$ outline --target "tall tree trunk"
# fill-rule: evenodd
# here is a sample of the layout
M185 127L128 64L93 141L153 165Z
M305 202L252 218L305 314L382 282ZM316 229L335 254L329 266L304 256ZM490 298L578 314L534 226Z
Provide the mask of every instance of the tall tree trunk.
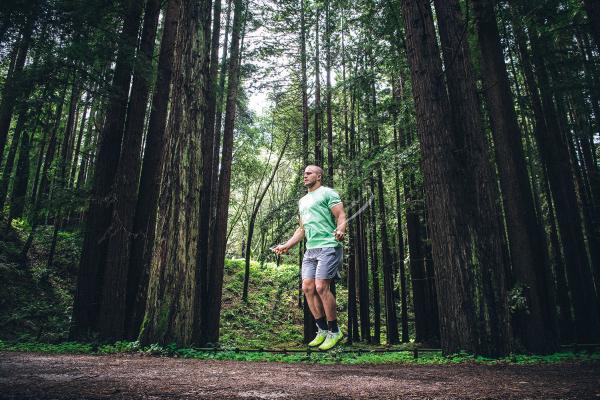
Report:
M21 31L21 36L16 54L15 62L13 67L9 69L9 74L3 86L2 94L2 98L0 102L0 166L3 159L4 149L7 142L9 129L11 122L14 108L18 97L21 92L21 86L26 82L23 82L23 70L30 45L33 28L35 19L33 10L32 13L27 19Z
M500 223L501 214L497 201L499 197L495 175L495 168L490 161L489 147L483 126L480 106L473 69L470 61L468 41L464 39L467 29L458 0L434 0L445 63L445 72L453 120L454 134L459 146L457 155L463 162L461 175L465 181L465 185L472 187L467 192L466 213L470 215L469 219L480 273L482 278L482 289L486 310L485 315L479 315L488 325L486 330L480 333L482 340L488 348L484 349L485 353L497 356L507 355L511 348L510 325L505 278L505 271L509 269L502 250L503 236L503 227ZM489 335L489 345L483 335Z
M438 296L442 352L448 354L463 350L474 352L478 350L478 337L472 287L472 278L469 268L470 244L467 217L460 211L465 202L461 195L465 190L455 178L459 175L459 167L452 155L455 145L452 133L447 124L450 112L442 75L441 65L429 2L424 0L403 0L402 4L406 37L407 52L411 73L422 157L422 168L426 191L426 200L428 212L428 224L431 230L432 250L435 266L435 280Z
M88 92L85 99L82 114L79 131L73 157L71 164L71 168L68 181L69 187L75 187L75 176L79 165L81 168L81 163L79 161L84 134L86 126L87 118L88 111L90 110L90 105L91 101L90 98L92 93Z
M164 17L164 25L157 68L157 75L151 103L148 129L140 179L133 229L134 234L131 239L130 262L127 279L126 320L126 331L129 339L135 339L138 335L145 311L150 267L155 238L158 203L160 191L161 175L164 163L163 156L167 139L167 132L166 127L173 71L173 61L181 4L181 0L168 0Z
M384 291L384 295L386 311L386 324L387 344L395 344L399 343L398 324L396 313L396 305L394 291L394 281L392 265L393 261L387 227L387 219L385 205L383 179L383 175L380 162L376 163L376 171L377 197L378 204L380 231L382 246L382 252ZM373 123L372 133L373 135L373 144L375 149L380 149L380 141L376 119ZM376 110L376 100L374 90L372 90L372 102L373 110Z
M359 256L358 243L356 239L357 233L356 223L349 226L350 230L350 253L347 276L348 300L348 344L352 344L355 341L360 341L360 337L358 325L358 317L356 305L356 266L359 261ZM356 156L355 152L356 146L356 126L355 122L356 98L356 88L353 88L351 98L350 113L349 142L347 158L353 160ZM353 186L348 191L356 196ZM352 210L349 207L349 212Z
M37 192L39 187L41 171L44 159L44 152L48 143L48 131L51 130L49 126L51 123L46 121L50 119L49 117L52 112L50 105L46 114L43 121L42 128L43 133L40 142L38 149L38 154L35 172L31 193L28 201L30 208L29 216L30 220L34 220L34 215L33 211L34 207L37 197Z
M300 47L301 69L301 80L302 102L302 131L303 167L305 167L309 164L308 157L309 130L308 113L307 77L307 65L306 42L306 35L305 6L304 0L300 0L300 5Z
M559 129L559 123L551 93L550 83L545 61L542 56L538 35L534 26L529 26L531 34L531 63L536 67L537 82L529 71L525 71L536 118L536 134L541 157L548 171L548 176L557 218L561 242L564 253L567 273L572 296L575 321L575 334L578 342L592 343L600 336L600 322L598 318L598 301L594 288L592 275L585 248L580 213L575 190L571 166L569 162L568 145ZM524 60L528 60L526 49L522 49ZM520 29L517 22L516 28Z
M400 188L402 184L400 177L400 169L395 167L394 172L395 181L394 181L396 201L396 211L398 251L396 261L400 284L401 306L401 339L402 343L409 343L408 313L408 299L405 264L405 252L403 232L402 212ZM398 131L400 127L397 120L397 114L394 115L394 148L397 154L399 154L400 149L399 136ZM393 92L400 90L400 94L402 89L394 88Z
M64 181L66 177L66 172L69 168L69 164L71 160L70 153L71 144L77 123L77 112L81 91L79 83L75 77L71 92L69 103L69 109L67 117L67 122L61 146L61 154L59 183L62 188L66 187L66 182Z
M98 120L100 113L101 102L95 98L90 106L90 113L85 131L81 152L81 161L77 175L77 179L73 186L77 189L81 189L88 173L88 167L90 163L92 149L91 144L93 132L96 128L95 126Z
M520 130L518 124L501 47L493 4L491 0L472 0L473 8L475 12L482 66L482 72L493 135L504 208L505 212L515 290L526 299L528 314L521 310L515 321L522 333L521 339L526 348L535 352L548 352L556 349L557 339L553 320L546 311L548 295L544 286L544 276L549 267L544 234L535 215L533 200L522 147Z
M131 76L134 64L132 55L136 46L143 5L143 1L127 0L123 29L121 31L113 81L110 90L106 120L99 138L98 154L96 159L92 192L84 233L84 238L74 302L70 334L71 339L85 338L97 331L97 323L103 285L103 279L107 245L113 205L110 194L115 179L121 148Z
M222 124L223 110L225 95L225 83L227 75L228 61L228 52L229 48L228 43L231 28L232 0L228 0L227 18L223 44L219 76L219 88L217 93L215 125L213 149L212 174L211 180L212 184L210 201L211 207L210 225L209 227L211 234L209 240L209 245L208 262L210 265L214 253L214 249L210 242L211 238L214 237L214 226L216 215L216 205L218 193L219 170L221 149L222 131Z
M327 174L330 186L334 187L334 175L333 140L333 130L332 107L332 97L331 74L331 66L332 62L331 57L331 33L332 35L331 19L330 0L326 0L325 35L326 57L326 102L327 124Z
M373 342L378 345L381 341L381 308L380 293L379 268L378 245L376 227L377 213L375 205L372 203L369 209L369 234L370 254L373 300L374 324L374 329ZM370 182L370 189L371 193L375 193L375 182L372 173L369 180Z
M131 245L137 199L143 134L152 70L152 63L160 6L160 0L147 0L145 8L142 35L135 63L133 81L126 119L124 138L115 179L114 190L115 203L113 207L107 250L100 307L98 319L98 326L101 339L114 340L125 338L127 286L128 269L130 264ZM132 288L133 292L129 294L130 299L138 289ZM190 118L196 118L193 114Z
M309 164L309 120L308 99L307 66L307 61L306 38L307 34L306 17L306 9L305 0L300 0L300 48L301 70L301 91L302 101L301 105L302 109L302 135L301 139L302 147L302 156L303 168ZM304 342L307 343L314 338L317 329L314 318L308 306L306 298L304 298L303 305L303 326Z
M30 168L30 161L31 141L39 124L47 114L42 113L42 106L47 101L48 87L46 87L41 97L38 99L32 115L35 115L36 120L34 124L25 130L19 149L19 156L12 188L12 192L10 196L10 210L8 218L9 223L15 218L23 216L23 212L25 207L26 201L27 190L29 182ZM43 148L43 141L40 145L40 155Z
M0 213L2 212L11 181L15 157L21 141L21 135L25 129L25 125L28 114L28 110L24 103L23 106L19 113L13 135L11 144L9 150L0 182ZM10 218L7 222L10 223ZM24 135L27 135L26 131Z
M208 58L203 56L210 45L210 38L204 33L210 18L205 13L207 6L204 1L183 0L180 7L178 31L175 46L172 97L166 137L166 148L159 200L159 210L155 242L151 264L146 313L140 335L141 343L176 343L182 346L191 345L193 338L194 306L196 279L197 246L200 197L201 137L206 107L205 88Z
M202 139L202 185L200 209L197 270L196 307L199 312L195 314L195 334L200 334L203 323L208 317L204 312L209 308L202 306L208 303L208 275L211 232L210 227L211 216L216 205L210 201L214 198L213 189L213 178L217 179L213 174L214 168L213 163L218 163L218 153L216 160L213 159L215 154L214 148L220 146L215 139L216 129L220 137L220 123L217 129L215 125L218 92L217 77L219 70L219 46L221 19L221 0L214 0L211 38L209 71L207 78L206 88L207 108ZM199 342L201 338L199 337L194 341Z
M314 161L316 165L323 166L323 158L321 122L321 93L320 70L320 52L319 39L320 9L320 5L316 2L315 38L315 106L314 116L315 154Z
M210 319L205 322L204 328L203 343L216 343L219 338L219 330L222 290L225 255L228 211L229 206L231 169L233 144L233 134L236 116L236 105L240 79L240 37L242 33L242 27L245 7L243 0L234 0L234 13L231 42L231 53L228 70L228 85L225 116L225 122L223 136L223 147L219 177L217 211L215 223L215 230L213 250L214 258L211 262L208 272L209 279L207 313Z

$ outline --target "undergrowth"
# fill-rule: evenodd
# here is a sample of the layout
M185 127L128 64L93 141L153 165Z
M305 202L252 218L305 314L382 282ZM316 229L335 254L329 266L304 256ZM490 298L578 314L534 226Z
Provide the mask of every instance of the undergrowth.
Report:
M232 348L219 351L209 351L201 349L187 348L179 348L174 344L163 346L155 344L145 347L141 347L138 342L132 342L120 341L113 344L96 346L87 343L67 342L55 344L33 342L11 343L0 340L0 351L31 352L38 352L56 354L84 354L93 355L126 354L208 360L218 360L260 362L306 363L321 364L374 364L397 363L433 365L448 365L466 363L472 363L486 365L508 365L553 364L564 362L600 362L600 352L563 352L546 355L532 355L514 354L507 357L496 359L462 353L446 356L438 352L420 353L418 358L414 358L413 353L409 351L381 353L367 350L359 352L347 352L352 347L339 347L327 352L312 351L308 352L295 353L245 352Z

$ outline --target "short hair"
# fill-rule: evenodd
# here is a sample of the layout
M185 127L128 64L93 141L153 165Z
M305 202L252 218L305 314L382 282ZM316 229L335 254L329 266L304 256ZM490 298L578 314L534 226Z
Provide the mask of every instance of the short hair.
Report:
M324 170L319 166L317 165L307 165L306 168L311 167L317 170L316 172L320 175L322 180L324 175Z

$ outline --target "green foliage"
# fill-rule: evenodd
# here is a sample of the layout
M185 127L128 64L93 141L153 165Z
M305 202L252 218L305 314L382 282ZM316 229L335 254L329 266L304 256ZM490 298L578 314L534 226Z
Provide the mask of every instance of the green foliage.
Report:
M26 239L30 232L30 228L24 220L15 220L12 224L12 229L4 233L0 243L0 281L8 283L0 293L0 339L26 341L60 342L67 339L77 263L79 256L81 238L78 233L60 232L57 243L57 252L51 267L47 265L48 254L52 238L52 226L40 227L35 237L26 264L22 262L20 254Z
M140 349L139 342L131 342L119 341L114 344L101 346L96 349L90 344L71 342L52 344L34 342L12 343L0 341L0 351L20 351L62 354L86 354L99 355L133 353L138 353L143 355L176 357L205 360L217 360L259 362L271 362L325 364L345 364L349 365L366 364L386 364L390 363L434 365L472 363L486 365L502 365L513 364L520 365L543 364L556 364L566 362L600 362L600 352L564 352L541 356L515 354L505 358L495 359L461 353L445 356L438 352L420 353L418 358L414 358L412 351L377 352L373 350L359 350L355 348L339 347L327 352L312 351L291 353L287 352L274 353L261 351L253 352L247 352L234 348L227 349L223 351L208 351L204 349L184 348L177 348L174 343L164 346L154 344Z
M92 344L72 342L65 342L57 344L44 343L40 342L24 342L10 343L0 340L0 350L3 351L37 352L60 354L89 354L93 353L93 348Z
M107 354L124 353L135 352L140 350L140 346L138 341L131 342L125 341L117 341L116 343L112 344L103 345L98 348L97 353L102 354Z
M298 266L291 264L282 264L278 267L272 263L260 264L256 262L251 262L250 273L250 283L248 304L241 301L244 275L244 260L227 260L225 267L225 272L223 298L223 306L221 316L221 338L220 343L224 346L250 346L261 347L273 342L284 345L296 345L302 342L302 312L296 307L298 286Z

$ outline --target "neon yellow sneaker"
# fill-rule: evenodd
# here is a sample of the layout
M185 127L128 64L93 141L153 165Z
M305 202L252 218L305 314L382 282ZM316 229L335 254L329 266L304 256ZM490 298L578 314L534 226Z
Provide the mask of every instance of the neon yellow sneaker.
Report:
M309 347L315 347L320 345L326 340L328 333L328 331L319 329L315 338L309 343L308 344Z
M344 336L341 330L339 330L339 331L335 333L329 332L328 331L327 336L324 342L319 346L319 350L325 351L329 350L339 343L342 339Z

